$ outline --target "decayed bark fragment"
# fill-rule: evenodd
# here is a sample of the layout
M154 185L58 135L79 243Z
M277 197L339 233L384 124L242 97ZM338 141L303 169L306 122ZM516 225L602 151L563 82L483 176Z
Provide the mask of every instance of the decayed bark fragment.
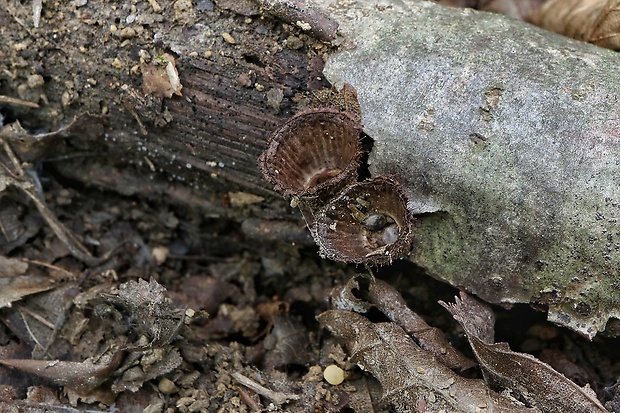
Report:
M547 364L528 354L511 351L507 343L494 343L494 317L490 308L465 293L461 293L460 298L456 297L456 302L452 304L440 302L462 326L466 334L488 382L493 385L509 389L528 403L540 409L544 412L555 413L563 413L568 412L579 413L608 412L597 399L593 391L587 386L583 388L573 382Z
M326 41L330 41L334 39L338 28L338 23L334 20L323 10L316 6L312 0L253 0L257 3L265 10L275 15L284 21L297 26L305 31L309 31L320 40Z
M416 236L410 258L438 278L471 291L487 301L498 303L533 302L548 306L550 319L590 337L605 329L610 318L620 318L619 268L620 192L618 185L620 77L616 76L620 56L614 52L562 37L498 15L446 8L427 2L390 2L393 7L375 7L386 2L378 0L348 11L340 18L341 29L357 43L357 47L330 57L324 72L332 82L345 82L356 88L365 132L375 140L368 160L372 176L392 176L405 187L411 211L417 215L414 230Z
M421 348L431 353L437 357L438 361L450 368L463 370L473 367L475 363L453 347L440 329L430 326L417 314L411 310L397 290L382 280L378 280L371 275L359 274L349 280L346 285L333 289L331 300L334 307L341 310L351 310L364 313L374 306L415 340ZM359 298L354 295L353 290L361 297Z
M400 412L438 412L442 410L452 412L535 412L539 410L518 406L515 402L492 391L480 380L468 379L459 376L437 361L431 353L423 350L399 327L392 323L382 323L374 324L362 316L353 312L338 310L330 310L318 316L319 322L335 335L345 341L350 350L351 360L370 373L381 382L384 392L384 396Z

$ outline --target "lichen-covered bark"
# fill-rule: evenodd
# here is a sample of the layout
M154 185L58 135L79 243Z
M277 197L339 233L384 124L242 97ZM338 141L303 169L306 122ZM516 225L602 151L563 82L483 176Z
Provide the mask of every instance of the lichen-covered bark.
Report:
M326 73L331 82L347 82L357 89L365 131L375 140L369 162L372 176L391 176L405 186L410 198L409 208L418 215L415 244L410 258L428 269L429 273L456 286L461 286L494 303L531 302L548 305L550 319L590 337L605 329L609 317L620 318L620 191L617 180L620 173L620 120L619 115L620 81L617 75L620 59L616 53L545 32L524 23L491 14L445 8L421 1L406 6L392 1L390 7L363 6L343 12L340 21L357 46L334 56L327 62Z

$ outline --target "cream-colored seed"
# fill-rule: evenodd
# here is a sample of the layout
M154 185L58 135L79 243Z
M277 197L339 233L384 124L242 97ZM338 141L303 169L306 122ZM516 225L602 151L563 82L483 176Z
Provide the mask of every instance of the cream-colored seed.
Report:
M333 385L337 385L341 384L344 380L344 372L341 368L336 365L330 365L325 368L323 374L324 378L329 384Z

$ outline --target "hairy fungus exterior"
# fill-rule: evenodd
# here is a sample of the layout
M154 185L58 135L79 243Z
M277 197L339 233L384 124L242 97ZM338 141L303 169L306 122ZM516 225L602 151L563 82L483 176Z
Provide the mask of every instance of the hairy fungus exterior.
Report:
M312 232L322 254L333 260L348 262L382 265L403 257L410 251L413 235L411 214L407 207L407 199L399 184L390 178L379 177L373 179L350 185L320 210L316 217ZM377 218L382 215L383 219Z
M335 193L356 178L362 152L360 139L361 125L354 115L332 108L316 108L299 113L288 120L274 132L269 141L267 148L260 158L259 163L265 178L274 185L275 190L287 196L296 196L302 198L320 197Z

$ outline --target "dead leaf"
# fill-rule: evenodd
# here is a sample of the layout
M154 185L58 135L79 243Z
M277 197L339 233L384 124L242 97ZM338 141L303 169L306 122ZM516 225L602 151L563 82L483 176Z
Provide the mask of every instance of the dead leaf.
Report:
M598 16L598 17L592 24L589 32L586 36L586 41L595 44L599 46L616 50L620 50L620 0L608 0L605 7Z
M23 128L18 120L6 125L0 129L0 141L4 140L10 144L20 160L27 162L33 162L61 155L65 151L65 146L63 140L72 136L98 136L103 128L104 117L84 113L75 117L68 125L51 132L39 134L32 134Z
M12 303L20 300L29 295L49 290L56 284L56 280L37 274L33 274L27 275L25 274L28 269L28 264L20 260L5 257L0 255L0 308L10 307Z
M461 291L460 297L455 297L456 302L452 304L440 302L462 326L466 333L472 348L489 384L510 390L521 399L544 412L557 413L573 412L578 413L607 412L588 385L582 388L548 365L528 354L511 351L506 343L494 343L494 316L490 307Z
M33 202L38 211L57 236L64 244L73 256L92 266L98 265L109 259L114 250L109 251L100 258L93 257L76 235L59 220L47 205L40 180L32 165L23 161L14 150L9 140L4 138L6 127L0 131L0 144L3 148L0 152L0 192L9 186L19 189L20 193ZM30 148L30 143L26 143L26 147Z
M0 364L14 368L47 379L57 385L70 387L81 394L87 394L99 386L110 377L112 373L118 366L122 360L124 352L117 348L104 356L96 359L88 359L82 362L51 360L11 359L0 359Z
M393 404L398 412L437 412L441 411L458 412L479 412L483 411L504 412L535 412L539 410L519 406L517 402L492 391L486 386L482 380L468 379L459 376L447 367L437 361L435 356L419 347L400 327L393 323L380 323L374 324L362 316L353 312L340 310L331 310L318 315L318 321L334 335L344 340L350 352L351 361L370 373L381 382L384 392L384 398Z
M425 350L435 355L441 363L452 369L464 370L475 366L474 362L453 347L441 330L429 325L417 314L410 309L400 294L390 285L368 274L358 274L349 280L345 286L335 288L332 293L332 302L335 308L345 310L351 310L361 313L365 313L373 306L398 325L408 334Z
M11 331L17 337L32 350L31 357L36 359L43 358L58 358L68 354L69 345L60 332L72 305L72 298L77 292L77 286L71 282L57 285L49 291L30 296L15 304L10 308L0 311L0 319Z
M35 212L31 211L17 201L7 196L0 197L0 254L8 254L16 248L25 244L38 232L42 225L42 221ZM0 173L0 193L2 193L4 183L8 186L9 182Z
M288 306L281 303L280 310L271 315L271 321L273 325L271 332L266 338L264 342L267 351L265 355L264 366L268 369L278 369L284 371L288 367L294 365L303 366L312 364L315 362L313 353L309 347L310 339L307 331L304 325L298 320L288 313Z
M582 41L593 43L599 46L616 50L620 50L620 0L549 0L529 16L528 20L541 27Z
M10 307L12 303L20 300L26 296L49 290L54 287L55 282L45 277L34 275L36 276L23 276L13 279L0 279L0 308L6 307Z
M146 335L151 341L147 347L154 345L162 346L171 342L176 336L184 320L184 313L171 305L171 301L166 295L166 289L154 280L147 281L140 279L136 281L130 281L119 286L117 290L101 295L105 300L121 307L128 316L127 324L135 324L135 330L140 334Z

